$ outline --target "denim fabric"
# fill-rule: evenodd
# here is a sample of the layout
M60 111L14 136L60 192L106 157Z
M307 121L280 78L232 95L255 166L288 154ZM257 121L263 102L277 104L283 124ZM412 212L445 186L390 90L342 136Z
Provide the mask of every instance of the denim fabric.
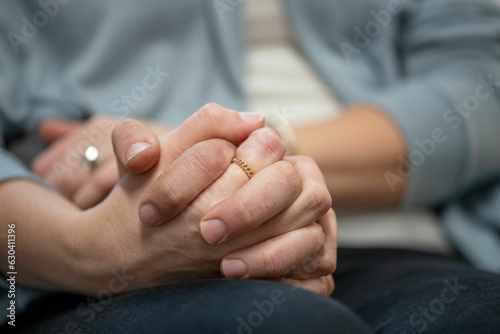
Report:
M88 306L83 298L71 295L56 295L39 301L25 317L20 316L16 323L24 327L16 329L15 333L146 333L150 334L163 333L243 334L258 333L279 334L332 333L332 328L337 328L334 333L371 333L363 321L345 306L332 299L279 283L253 280L202 280L155 287L115 297L103 303Z
M63 294L56 294L37 301L23 314L18 315L15 333L219 333L268 333L272 334L287 333L369 333L368 325L375 333L498 333L500 328L500 275L478 270L459 260L413 251L373 249L339 249L339 267L335 274L336 288L332 298L327 298L274 282L251 280L209 280L181 283L151 288L103 300L100 304L89 305L86 297ZM0 327L2 333L10 332Z
M338 269L335 274L336 288L332 297L352 309L377 333L500 333L500 275L479 270L461 261L420 252L403 250L363 249L339 249Z

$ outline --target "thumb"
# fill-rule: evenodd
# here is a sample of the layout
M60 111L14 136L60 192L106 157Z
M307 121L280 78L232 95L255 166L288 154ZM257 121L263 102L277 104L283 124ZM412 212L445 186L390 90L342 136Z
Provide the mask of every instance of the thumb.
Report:
M76 122L68 121L53 119L48 119L41 122L39 126L39 132L41 137L49 144L72 132L77 129L81 126L81 122Z
M157 162L160 156L160 148L157 136L150 128L143 123L139 121L131 119L126 119L115 126L112 135L112 140L114 152L117 160L120 178L127 172L136 173L143 173L151 169Z

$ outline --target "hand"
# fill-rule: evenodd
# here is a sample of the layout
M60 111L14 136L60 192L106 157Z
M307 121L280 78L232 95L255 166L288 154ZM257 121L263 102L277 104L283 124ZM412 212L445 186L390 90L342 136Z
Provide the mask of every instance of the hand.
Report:
M232 240L237 248L243 247L239 237L246 232L273 228L271 240L225 255L220 269L226 277L254 277L277 278L283 281L329 295L333 289L332 273L335 267L336 239L335 219L332 211L322 216L318 213L328 209L331 203L322 175L313 161L303 157L287 157L288 166L281 161L284 151L282 143L270 130L258 130L233 153L224 156L222 149L198 148L184 154L172 164L156 181L143 200L156 207L154 217L149 212L144 216L151 223L163 223L157 219L174 217L182 210L181 217L196 222L206 213L207 221L211 214L206 212L221 198L230 198L210 211L220 218L227 218L228 234L219 241ZM122 128L115 132L116 151L118 156L134 140L133 136L140 134L136 126L133 132ZM252 168L259 173L247 184L247 177L237 165L227 166L234 155L241 157L246 161L252 161ZM215 229L200 227L202 234L208 243L216 243L221 237ZM235 272L242 269L232 265L230 259L241 259L247 266L247 274ZM310 230L301 228L316 220L321 228L309 235ZM297 171L304 182L297 182ZM315 234L318 239L308 244ZM209 189L215 196L207 195Z
M297 285L316 289L321 288L320 293L331 293L331 286L325 280L331 280L330 271L326 272L327 277L320 279L324 282L322 287L317 280L307 280L309 272L300 269L304 258L313 258L325 244L325 235L320 225L310 223L282 236L283 232L281 228L270 223L230 242L217 245L209 245L201 237L198 230L200 218L205 210L198 206L212 206L213 194L200 195L198 204L193 204L190 209L167 224L160 227L148 227L140 223L136 213L136 206L144 190L148 185L142 174L127 180L127 176L103 203L87 212L75 225L82 229L77 233L79 249L92 250L91 256L78 263L85 266L81 273L92 273L92 277L81 275L86 280L77 286L86 287L85 283L98 284L88 289L95 292L102 286L100 282L107 282L112 269L120 272L123 267L127 275L135 277L125 289L133 290L149 286L191 279L220 277L219 269L222 257L234 250L238 250L227 261L241 259L250 263L261 263L246 274L238 271L242 269L238 265L228 264L228 272L235 277L267 277L271 275L278 277L285 274L304 279L303 285L296 281ZM213 140L195 145L178 159L189 156L193 153L202 152L211 153L218 152L226 158L229 164L234 148L226 142ZM288 253L285 263L273 266L273 258L284 251ZM241 181L246 175L239 169L240 180L236 174L235 182ZM220 189L215 188L209 191L220 195ZM298 268L297 272L288 272L288 267ZM328 257L321 251L319 261Z
M246 125L238 126L242 121L236 112L225 111L228 117L218 120L212 116L221 114L220 110L213 111L213 107L207 106L193 116L183 125L163 138L162 143L164 152L159 163L149 173L138 175L126 175L119 184L105 200L97 206L86 211L75 225L75 242L76 254L84 254L77 263L80 267L77 285L87 292L93 291L109 279L109 270L113 268L122 269L141 277L134 284L130 284L129 289L193 278L212 277L217 274L221 256L214 252L207 258L209 245L204 242L197 231L198 219L192 225L180 217L175 224L170 224L161 230L147 227L140 223L137 213L137 208L144 191L170 163L187 149L186 153L209 150L211 146L218 151L220 146L208 141L195 145L197 141L203 139L203 127L213 128L212 134L206 132L208 136L221 136L219 129L225 129L234 134L228 135L238 141L238 136L245 139L251 127L262 126L263 118ZM234 154L234 145L222 140L213 140L226 146L226 157L230 160ZM133 120L121 124L130 128ZM105 260L101 254L107 254ZM256 243L249 239L249 244Z
M118 171L111 140L112 130L117 122L117 118L102 116L95 116L84 122L73 122L58 120L47 120L41 123L39 130L42 137L50 144L49 148L38 156L32 165L33 171L57 189L65 196L70 199L81 208L85 209L95 205L107 196L113 187L118 181ZM137 155L151 149L157 139L148 132L136 144L125 153L126 159L131 160ZM98 148L101 163L93 170L84 164L81 157L89 146L94 146ZM170 130L166 126L154 125L153 129L158 133L163 133Z
M102 205L83 212L66 198L31 181L18 179L0 183L0 226L6 227L12 223L17 223L16 232L24 236L16 243L16 254L20 260L16 267L23 273L18 282L28 286L48 289L95 294L98 288L109 288L116 280L112 274L120 274L122 269L128 270L121 256L120 249L113 247L121 234L104 234L105 230L111 225L122 222L122 226L117 229L130 237L141 239L141 234L134 234L135 230L121 231L129 220L136 222L135 226L140 226L137 215L138 198L131 211L125 210L134 197L140 197L139 187L128 193L123 192L123 187L115 187L118 198L120 193L125 195L123 201L107 200ZM192 118L192 127L183 127L184 130L191 130L182 135L174 136L170 144L181 152L201 141L213 137L225 138L234 142L240 142L256 129L263 126L263 118L248 114L239 117L236 112L227 112L232 116L222 120L210 116L212 107L208 106ZM157 141L152 148L129 161L127 166L131 168L148 168L148 162L142 163L160 149ZM137 282L136 287L147 286L147 282ZM124 292L113 288L112 293ZM97 266L92 266L92 260L96 260ZM5 266L1 264L0 269L5 272ZM105 206L108 210L104 212L101 208ZM147 128L137 129L139 133ZM130 124L130 120L121 124ZM164 254L156 259L163 259ZM118 273L111 270L118 268ZM110 216L96 214L105 213Z

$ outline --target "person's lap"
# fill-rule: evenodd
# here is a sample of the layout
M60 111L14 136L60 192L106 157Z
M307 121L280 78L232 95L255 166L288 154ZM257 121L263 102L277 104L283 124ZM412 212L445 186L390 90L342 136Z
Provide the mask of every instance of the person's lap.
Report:
M377 333L500 333L500 275L478 270L465 263L457 260L415 251L372 249L339 249L338 258L338 268L335 274L336 287L333 297L352 309L357 314Z
M160 286L114 297L101 304L88 306L85 302L85 298L61 294L49 297L33 306L25 317L20 316L16 322L19 325L16 332L35 333L187 333L231 333L267 333L271 334L288 333L370 333L368 327L351 311L337 301L279 283L266 281L248 280L204 280Z
M366 333L365 323L378 333L467 333L479 330L483 333L496 333L500 327L500 276L477 270L461 262L424 253L398 250L339 249L339 267L335 274L336 288L332 298L321 297L303 290L272 282L249 280L211 280L181 283L153 288L114 297L99 304L88 305L86 298L59 294L37 302L26 314L18 316L16 332L43 333L239 333Z

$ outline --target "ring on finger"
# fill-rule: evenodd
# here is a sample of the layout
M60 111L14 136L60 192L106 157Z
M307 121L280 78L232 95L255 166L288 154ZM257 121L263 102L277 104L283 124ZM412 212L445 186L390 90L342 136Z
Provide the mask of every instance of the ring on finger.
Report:
M232 159L232 163L234 163L236 164L245 172L249 179L251 179L255 174L254 172L249 166L246 162L241 159L237 157L236 157Z
M83 162L87 168L91 171L95 170L101 163L100 154L98 148L92 145L88 147L87 147L82 157Z

